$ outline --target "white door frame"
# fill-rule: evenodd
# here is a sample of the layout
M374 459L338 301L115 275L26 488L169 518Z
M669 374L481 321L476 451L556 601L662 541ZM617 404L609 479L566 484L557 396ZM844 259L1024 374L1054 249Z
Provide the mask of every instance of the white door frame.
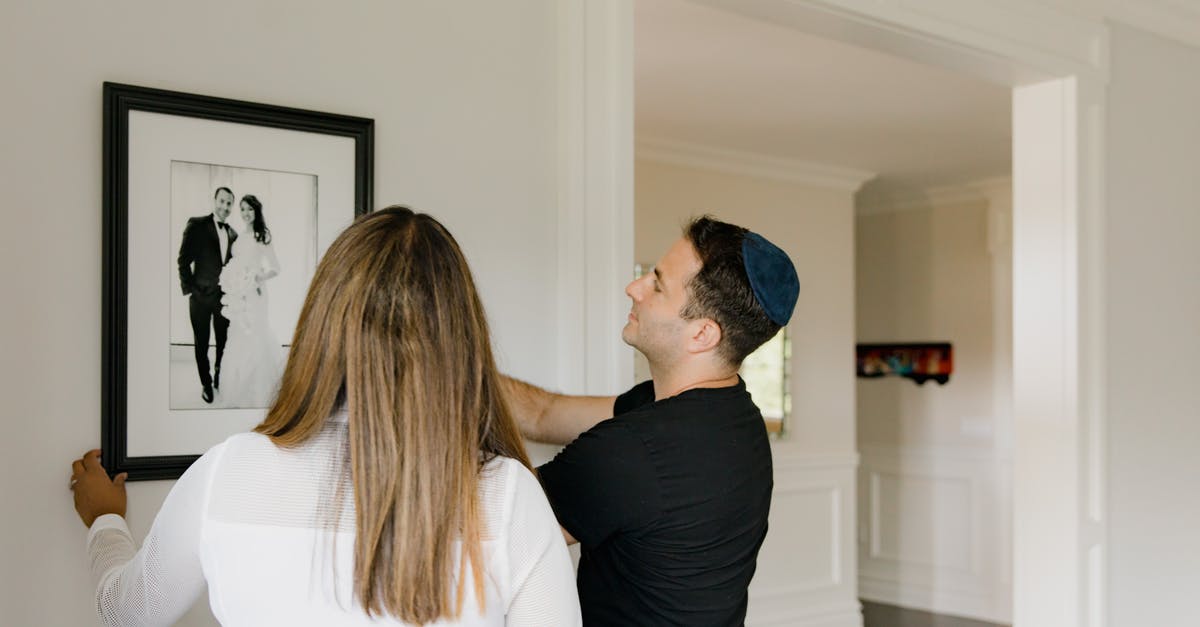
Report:
M622 289L633 277L633 17L631 0L561 0L558 4L559 91L558 95L559 155L559 253L558 257L559 321L557 340L560 387L569 393L612 394L622 392L633 380L633 352L619 338L629 308Z
M1070 16L1040 4L1011 0L691 0L928 63L949 67L1013 87L1013 198L1014 624L1018 627L1102 627L1105 623L1104 407L1103 230L1103 157L1108 31L1102 21ZM632 354L616 339L627 305L621 289L631 274L633 229L633 0L562 0L560 7L560 303L559 358L562 388L576 392L613 393L631 380ZM855 521L844 522L851 534Z

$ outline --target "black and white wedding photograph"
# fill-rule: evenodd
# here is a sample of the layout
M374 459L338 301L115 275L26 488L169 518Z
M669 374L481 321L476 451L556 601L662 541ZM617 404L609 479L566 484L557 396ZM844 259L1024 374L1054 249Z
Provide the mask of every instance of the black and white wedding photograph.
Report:
M172 258L162 260L173 265L170 305L170 409L175 410L216 408L251 409L267 407L273 398L287 354L287 349L316 261L317 179L316 175L212 164L172 161L170 174Z

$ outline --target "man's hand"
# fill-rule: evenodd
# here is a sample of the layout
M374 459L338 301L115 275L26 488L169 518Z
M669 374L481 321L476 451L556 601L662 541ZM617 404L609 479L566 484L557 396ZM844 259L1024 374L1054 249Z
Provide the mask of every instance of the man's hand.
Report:
M101 450L93 449L72 463L72 474L70 487L74 493L75 508L85 526L90 528L97 517L107 514L116 514L124 517L126 512L126 500L125 481L128 473L121 473L111 480L100 461Z

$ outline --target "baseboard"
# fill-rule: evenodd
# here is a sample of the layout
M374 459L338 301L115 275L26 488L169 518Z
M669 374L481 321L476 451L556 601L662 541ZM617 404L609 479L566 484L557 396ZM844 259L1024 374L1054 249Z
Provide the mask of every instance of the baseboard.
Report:
M971 591L965 590L948 590L944 587L933 587L901 583L859 574L859 597L868 601L918 610L1003 624L1011 624L1011 611L996 606L996 598L983 589Z
M861 604L855 601L849 604L814 608L810 607L782 607L777 604L773 607L763 607L763 603L752 607L745 623L745 627L863 627Z

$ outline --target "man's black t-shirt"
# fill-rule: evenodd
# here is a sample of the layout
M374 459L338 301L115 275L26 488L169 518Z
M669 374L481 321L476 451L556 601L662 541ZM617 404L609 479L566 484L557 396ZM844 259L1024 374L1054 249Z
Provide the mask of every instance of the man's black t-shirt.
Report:
M612 419L600 422L537 471L560 524L581 543L578 587L585 626L646 625L726 626L743 624L747 605L747 588L755 569L756 556L765 536L773 481L770 446L762 417L741 380L734 387L693 389L656 402L651 382L644 382L617 398Z

